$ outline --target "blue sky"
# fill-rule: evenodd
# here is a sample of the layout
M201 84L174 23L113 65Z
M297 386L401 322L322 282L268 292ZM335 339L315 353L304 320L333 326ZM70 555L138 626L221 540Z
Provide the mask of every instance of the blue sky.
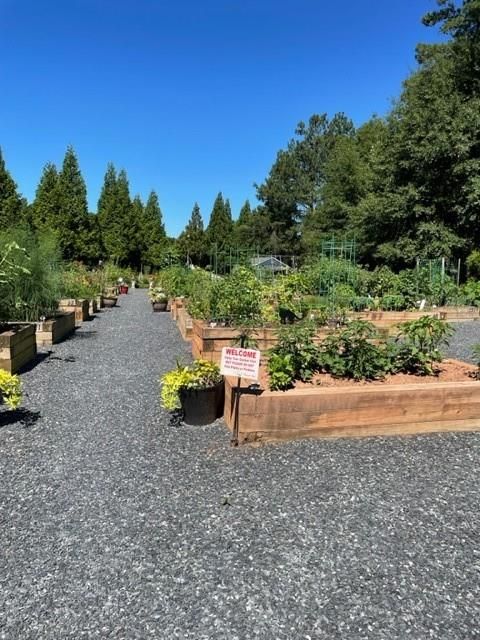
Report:
M402 81L415 67L414 45L438 39L436 32L421 25L421 15L435 7L435 0L345 0L339 4L320 0L27 0L0 0L0 142L8 167L24 195L31 201L45 162L61 163L67 144L74 145L88 188L90 208L94 211L108 160L128 172L132 194L140 193L144 199L152 188L158 192L168 234L178 235L189 217L195 200L199 202L203 217L207 221L218 190L231 200L234 217L246 198L255 203L254 183L264 180L280 148L284 147L293 134L296 123L316 113L344 111L359 125L375 113L383 116L400 90Z

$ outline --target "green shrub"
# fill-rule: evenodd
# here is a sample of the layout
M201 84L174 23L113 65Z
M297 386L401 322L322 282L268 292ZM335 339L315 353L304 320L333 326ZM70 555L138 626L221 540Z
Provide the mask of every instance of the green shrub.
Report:
M15 270L11 275L8 282L0 285L0 310L3 320L38 321L40 317L50 315L56 310L60 296L61 272L60 256L56 239L54 235L45 233L37 234L25 229L16 229L0 235L0 245L5 246L12 241L25 250L15 252Z
M388 368L388 361L385 354L385 350L369 342L376 334L376 329L371 323L356 319L334 334L328 336L323 343L320 354L320 363L323 370L335 376L352 378L356 380L383 378Z
M292 386L295 380L309 381L319 368L319 351L313 340L315 335L315 326L311 323L302 323L283 327L278 330L278 342L270 351L270 356L268 364L268 371L271 390L283 390Z
M448 345L448 338L453 332L453 328L446 322L428 316L424 316L416 320L399 325L400 332L395 340L396 348L392 348L391 356L392 360L391 368L395 372L402 372L423 375L434 375L433 366L435 362L441 362L442 358L440 347Z
M468 277L473 279L480 280L480 250L473 250L467 258L466 263L467 269L467 273Z

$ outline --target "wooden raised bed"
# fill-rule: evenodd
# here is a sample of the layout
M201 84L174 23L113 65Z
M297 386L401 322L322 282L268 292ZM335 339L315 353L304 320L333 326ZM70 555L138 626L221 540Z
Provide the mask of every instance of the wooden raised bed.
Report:
M103 294L102 296L101 294L96 297L97 306L97 310L100 309L104 308Z
M208 361L219 363L221 358L221 352L223 347L227 347L238 342L239 336L239 329L235 327L211 327L203 321L194 319L192 322L192 354L194 358L201 358ZM256 347L264 353L277 344L278 327L261 327L253 330L252 337L256 342ZM322 342L334 329L322 328L318 330L314 340L317 344ZM387 333L380 328L380 332L386 334L382 337L387 337Z
M75 316L75 324L77 328L85 321L89 319L89 300L85 299L62 299L59 303L59 310L64 311L74 312Z
M169 305L172 316L175 321L177 320L178 312L180 309L185 307L185 298L181 297L177 297L169 300Z
M17 372L30 361L34 359L37 353L37 349L34 324L19 324L11 323L8 329L0 333L0 368L5 370L13 374Z
M36 323L36 340L37 346L49 346L57 343L69 336L75 331L75 313L72 311L58 311L54 317L45 319L45 321Z
M95 298L90 300L89 301L89 315L93 315L97 313L98 309L97 299Z
M350 313L349 318L366 320L374 324L378 327L387 327L394 326L398 324L418 319L425 316L433 317L450 322L458 321L475 320L480 319L480 309L476 307L470 307L463 306L459 307L440 307L433 309L422 311L376 311L354 312Z
M177 315L176 320L178 328L184 340L188 341L192 340L193 334L193 320L184 307L177 308Z
M283 392L262 391L260 395L242 395L239 407L239 442L283 440L310 437L340 437L406 435L434 432L463 431L480 431L480 381L461 382L437 382L370 386L318 387L295 389ZM225 384L225 404L224 419L229 429L233 431L234 413L232 389L237 380L227 378Z

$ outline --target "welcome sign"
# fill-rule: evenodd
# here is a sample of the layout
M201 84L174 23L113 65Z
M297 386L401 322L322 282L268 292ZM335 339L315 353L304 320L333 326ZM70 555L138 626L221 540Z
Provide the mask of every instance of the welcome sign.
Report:
M220 369L222 374L228 376L235 376L256 380L258 379L261 353L259 350L233 347L225 347L222 349Z

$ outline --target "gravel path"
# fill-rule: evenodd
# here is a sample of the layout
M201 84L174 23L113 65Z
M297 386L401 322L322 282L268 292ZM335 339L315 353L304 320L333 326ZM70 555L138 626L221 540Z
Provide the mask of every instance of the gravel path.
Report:
M480 434L450 434L405 438L297 442L259 447L230 448L228 435L221 423L207 427L171 427L158 402L158 376L188 352L168 314L151 314L144 291L121 297L121 308L102 313L23 377L28 395L20 422L8 422L6 412L0 412L1 481L0 486L0 639L183 639L200 640L353 639L480 639L480 571L478 502Z

